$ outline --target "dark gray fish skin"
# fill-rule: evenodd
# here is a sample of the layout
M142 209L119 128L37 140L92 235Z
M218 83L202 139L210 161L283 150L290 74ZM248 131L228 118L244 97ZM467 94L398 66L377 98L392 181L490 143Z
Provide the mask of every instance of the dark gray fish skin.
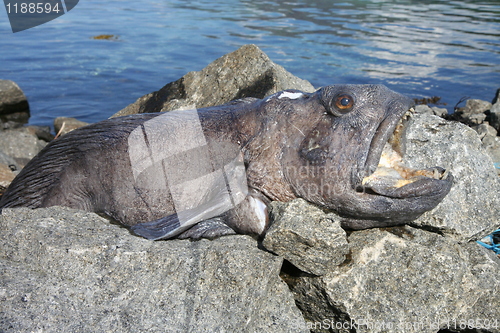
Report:
M289 89L261 100L249 98L214 107L198 109L197 113L210 155L211 171L222 167L241 153L246 173L247 197L234 208L216 216L205 214L212 201L207 201L192 209L194 216L189 223L176 217L175 193L165 186L157 188L144 183L156 183L157 169L144 169L139 177L131 164L130 134L138 128L144 128L163 113L141 114L110 119L75 130L50 143L21 171L0 200L0 207L46 207L60 205L104 214L132 228L132 232L150 239L215 237L234 232L263 236L269 224L266 207L271 200L287 201L300 197L324 208L334 210L345 217L343 227L351 229L360 229L404 224L436 206L449 192L453 182L451 174L444 176L444 169L437 169L437 177L420 176L406 182L404 186L392 186L390 182L380 182L381 186L364 185L364 179L375 172L383 150L403 115L410 109L413 103L409 98L394 92L382 85L335 85L322 88L312 94ZM162 160L165 169L178 165L194 172L204 166L189 167L189 158L188 154L185 160ZM183 138L182 114L179 119L179 133L170 134Z

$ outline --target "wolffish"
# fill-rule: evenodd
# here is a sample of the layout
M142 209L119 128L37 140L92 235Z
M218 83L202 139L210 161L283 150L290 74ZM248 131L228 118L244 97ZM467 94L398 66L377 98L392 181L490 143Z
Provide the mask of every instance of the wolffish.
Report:
M409 169L401 164L401 134L404 130L404 120L412 109L412 100L381 85L335 85L324 87L311 94L295 90L286 90L262 99L247 98L219 106L190 110L134 115L105 120L73 131L47 145L18 175L1 199L0 207L45 207L59 205L101 213L130 227L133 233L150 239L215 237L233 232L263 236L269 225L267 207L270 201L288 201L299 197L326 209L334 210L344 217L343 228L360 229L404 224L433 208L449 193L454 176L439 167L422 170Z

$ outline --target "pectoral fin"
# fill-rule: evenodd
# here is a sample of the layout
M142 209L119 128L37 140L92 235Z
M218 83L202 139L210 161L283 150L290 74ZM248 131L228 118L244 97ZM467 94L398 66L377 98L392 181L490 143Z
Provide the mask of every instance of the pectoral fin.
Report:
M133 233L137 235L145 238L151 240L155 240L172 237L176 235L181 225L177 214L174 214L155 220L147 222L134 225L130 228Z
M226 225L222 218L218 217L203 221L193 226L189 229L177 236L177 238L181 239L185 239L189 238L195 240L203 238L208 239L214 239L218 237L228 235L233 235L237 233L233 229Z

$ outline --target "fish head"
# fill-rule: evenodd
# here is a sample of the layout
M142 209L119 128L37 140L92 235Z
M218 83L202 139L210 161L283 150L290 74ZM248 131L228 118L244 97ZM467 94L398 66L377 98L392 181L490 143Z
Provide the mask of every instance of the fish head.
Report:
M413 111L413 102L410 98L393 91L382 85L334 85L321 88L313 94L305 94L301 99L301 109L308 105L308 113L294 120L294 126L300 129L300 134L295 134L299 139L289 140L291 145L282 149L282 168L284 177L291 185L296 195L325 208L335 210L344 218L343 227L351 229L360 229L404 224L416 218L423 213L434 208L449 193L454 177L441 166L420 170L409 168L403 164L405 146L403 136L406 124Z

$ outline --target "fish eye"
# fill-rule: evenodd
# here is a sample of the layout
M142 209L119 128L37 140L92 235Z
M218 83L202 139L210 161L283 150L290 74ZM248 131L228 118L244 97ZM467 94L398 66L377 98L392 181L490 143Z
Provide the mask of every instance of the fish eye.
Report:
M354 105L354 99L351 95L345 94L341 94L335 98L335 107L342 113L346 113L350 111Z

